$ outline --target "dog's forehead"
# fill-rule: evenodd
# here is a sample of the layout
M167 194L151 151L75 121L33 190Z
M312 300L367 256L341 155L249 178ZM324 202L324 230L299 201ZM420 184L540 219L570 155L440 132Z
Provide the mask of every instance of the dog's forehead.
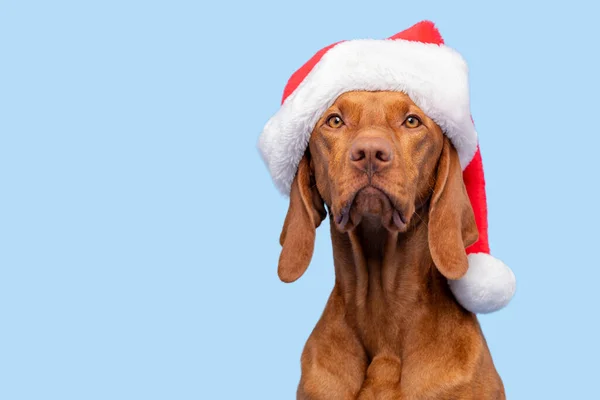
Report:
M385 119L386 115L401 115L407 113L409 110L414 111L420 110L408 95L402 92L390 91L353 91L344 93L337 98L330 108L339 110L347 117L354 119L363 119L364 116L368 115L377 119Z
M410 97L405 93L397 91L350 91L342 94L337 98L333 104L333 106L347 108L365 108L371 106L376 106L390 108L416 106Z

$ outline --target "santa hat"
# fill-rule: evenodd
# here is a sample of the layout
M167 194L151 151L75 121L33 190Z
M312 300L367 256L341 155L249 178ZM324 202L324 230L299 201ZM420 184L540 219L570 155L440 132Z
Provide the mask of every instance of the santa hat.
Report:
M469 262L468 272L459 280L449 280L450 287L458 302L469 311L476 313L493 312L506 306L514 294L516 285L514 273L504 263L490 255L487 231L487 209L483 168L476 131L470 113L468 74L467 66L460 54L445 45L440 34L432 22L423 21L385 40L355 40L339 42L322 49L293 74L285 88L281 107L267 123L259 139L258 148L276 186L284 195L288 195L299 163L307 147L310 136L317 121L341 94L355 90L375 91L379 90L404 92L431 118L438 124L457 150L463 172L463 179L471 202L479 232L479 240L466 249Z

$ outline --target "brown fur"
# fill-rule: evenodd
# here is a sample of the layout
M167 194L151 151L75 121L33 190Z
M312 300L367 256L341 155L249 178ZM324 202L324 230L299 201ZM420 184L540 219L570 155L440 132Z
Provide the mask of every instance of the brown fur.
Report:
M278 272L284 282L293 282L304 273L312 257L316 229L329 211L336 278L334 288L321 317L306 344L301 358L302 374L297 392L297 399L505 399L504 389L476 317L458 304L449 289L446 279L457 279L464 275L468 267L465 248L477 240L477 229L464 185L456 151L439 127L404 94L395 92L348 92L339 97L316 125L292 186L289 207L280 239L282 246ZM331 114L339 115L345 123L340 127L331 127L326 123ZM409 115L416 115L423 123L417 127L408 127L404 122ZM358 161L362 149L372 149L371 156Z

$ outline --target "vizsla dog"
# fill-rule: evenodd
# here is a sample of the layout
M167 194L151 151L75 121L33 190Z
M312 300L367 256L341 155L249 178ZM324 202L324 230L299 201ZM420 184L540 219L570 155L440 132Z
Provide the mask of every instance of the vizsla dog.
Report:
M301 358L302 372L297 392L297 399L478 399L505 399L503 384L496 370L476 316L461 307L448 288L448 279L457 279L466 273L468 263L465 248L477 240L478 232L463 181L457 152L440 128L402 92L355 92L342 93L314 127L307 150L299 165L291 190L289 207L280 238L282 248L278 269L279 278L288 283L297 279L306 271L312 256L316 229L329 213L336 275L334 288L321 317L306 344Z

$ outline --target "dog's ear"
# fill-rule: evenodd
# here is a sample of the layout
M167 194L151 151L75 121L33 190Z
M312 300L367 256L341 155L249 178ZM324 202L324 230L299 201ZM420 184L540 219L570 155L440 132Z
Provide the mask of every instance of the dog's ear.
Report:
M478 240L478 232L472 207L463 181L461 168L457 152L449 140L444 137L444 144L438 164L437 176L431 200L429 214L428 235L430 249L433 261L439 271L448 279L459 279L468 271L468 260L465 248Z
M298 279L306 270L312 258L316 233L316 228L320 225L326 214L323 201L318 193L310 167L309 155L308 151L300 161L297 172L291 187L289 206L280 237L280 242L282 249L279 260L278 271L279 278L285 282L292 282Z

